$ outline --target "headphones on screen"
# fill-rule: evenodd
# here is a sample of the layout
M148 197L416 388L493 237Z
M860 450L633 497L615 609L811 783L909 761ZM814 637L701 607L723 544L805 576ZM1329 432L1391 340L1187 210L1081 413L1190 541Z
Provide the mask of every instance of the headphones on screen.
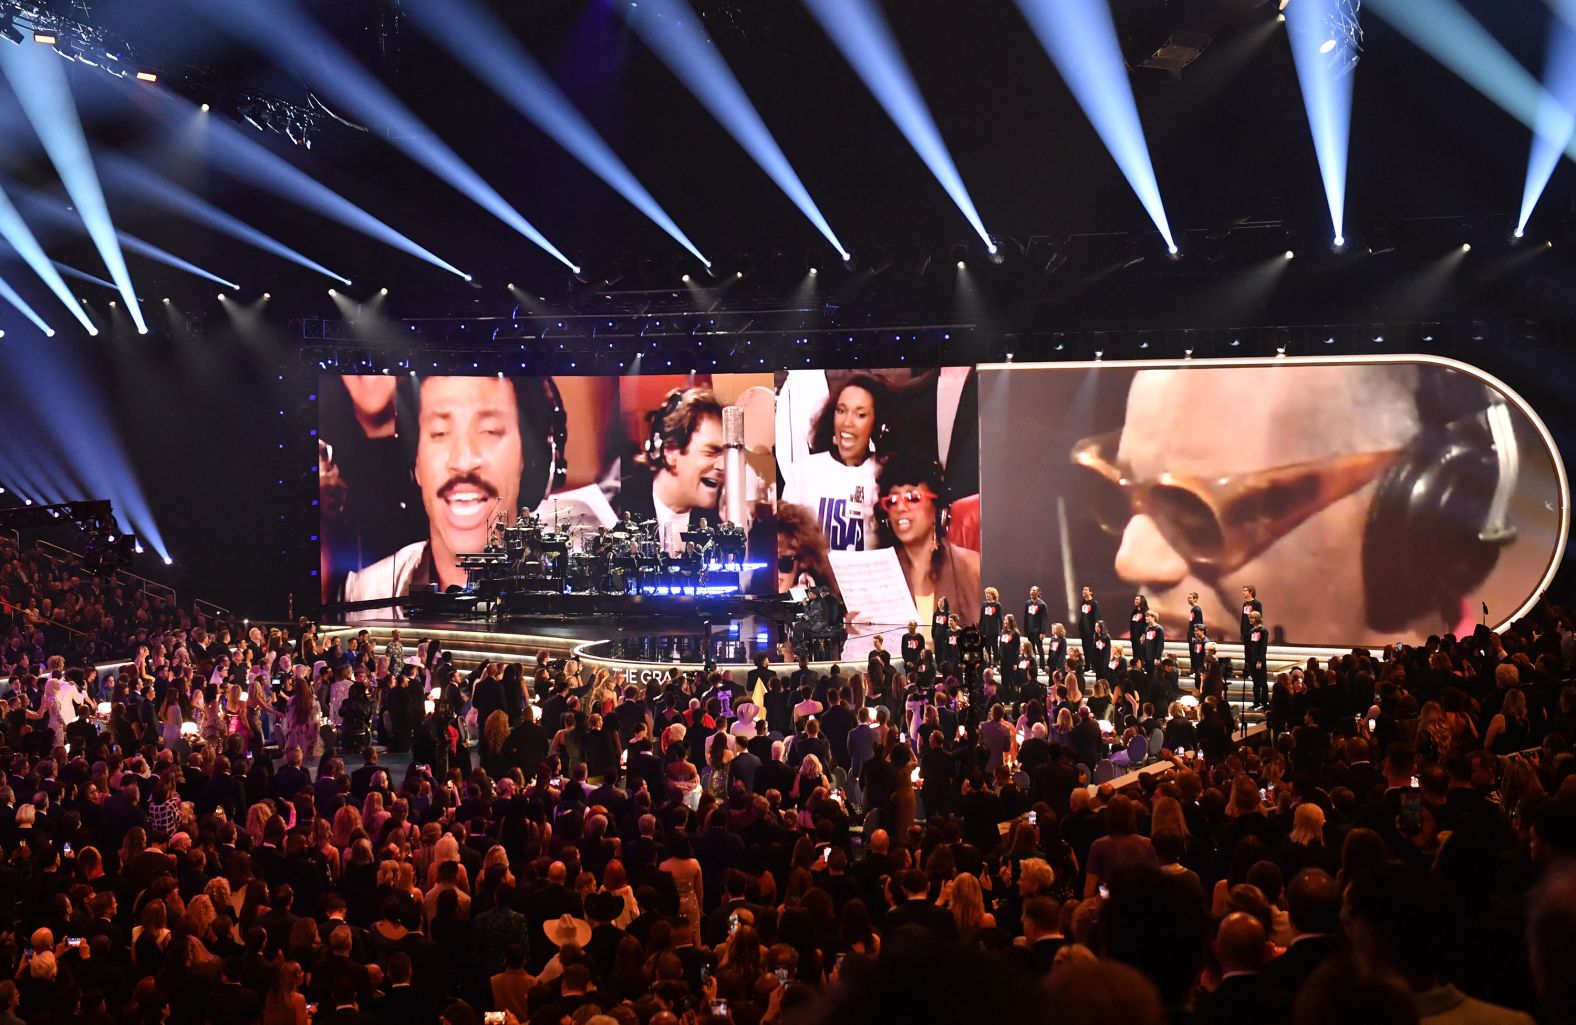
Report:
M1517 536L1508 519L1509 505L1519 480L1519 451L1509 405L1500 393L1469 375L1443 370L1431 373L1427 369L1416 398L1420 431L1380 480L1365 525L1362 547L1366 617L1373 629L1396 631L1427 615L1451 624L1459 615L1459 601L1491 573L1502 549Z
M664 452L667 440L665 425L667 420L681 405L687 392L683 389L675 388L669 392L661 406L646 413L647 433L643 446L646 461L653 470L669 469Z
M567 417L560 391L552 377L509 378L515 389L521 439L523 466L519 499L522 508L535 509L544 498L567 482L568 471L566 449L568 428ZM419 407L421 378L408 378L407 400L403 404L410 414L409 423L416 424ZM419 432L413 429L408 435L412 465ZM539 491L533 490L534 482L540 480L542 485Z

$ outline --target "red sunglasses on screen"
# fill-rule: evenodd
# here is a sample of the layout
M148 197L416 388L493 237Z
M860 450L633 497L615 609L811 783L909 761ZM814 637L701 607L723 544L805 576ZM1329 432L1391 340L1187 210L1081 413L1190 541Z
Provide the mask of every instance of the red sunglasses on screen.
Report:
M889 510L895 508L900 501L912 504L924 500L934 501L938 496L926 488L919 488L897 493L880 498L877 502Z

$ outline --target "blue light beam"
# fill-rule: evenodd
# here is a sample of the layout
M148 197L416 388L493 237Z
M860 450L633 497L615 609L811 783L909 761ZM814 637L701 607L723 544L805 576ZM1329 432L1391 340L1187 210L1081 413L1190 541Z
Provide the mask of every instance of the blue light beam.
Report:
M1539 131L1539 115L1549 101L1547 91L1500 43L1455 0L1366 0L1366 6L1448 69L1534 132ZM1576 154L1568 144L1564 154L1575 159Z
M78 320L90 336L97 336L98 329L87 316L56 268L4 190L0 188L0 235Z
M111 154L101 157L101 174L108 187L134 193L142 199L184 216L201 225L347 285L351 284L350 280L314 261L299 252L182 188L143 165L122 156Z
M806 0L807 6L930 170L993 255L998 249L985 228L886 19L872 0Z
M125 231L115 230L113 234L119 245L126 251L233 289L239 289L239 285ZM13 184L12 188L31 215L63 229L77 231L84 230L81 224L66 208L53 198L40 193L23 190ZM140 310L136 310L136 319L141 320Z
M19 311L29 320L47 337L53 337L55 332L5 279L0 278L0 297Z
M1327 48L1335 13L1333 0L1296 0L1286 10L1288 38L1303 97L1332 224L1334 246L1344 246L1344 209L1348 163L1353 82L1353 69L1334 58Z
M641 4L618 4L629 24L746 151L825 238L845 262L852 257L831 228L724 59L700 28L700 20L683 0L648 0Z
M415 0L406 6L425 33L511 104L708 268L712 265L645 188L522 45L517 42L506 26L489 10L471 0Z
M46 151L132 317L140 335L148 332L94 167L64 70L58 59L43 46L0 47L0 66Z
M182 104L182 112L199 119L211 160L222 171L237 180L271 193L363 235L467 280L470 276L302 171L226 121L210 117Z
M1107 0L1017 0L1020 9L1161 234L1170 252L1177 252L1161 196Z
M1576 26L1562 18L1554 18L1551 23L1544 68L1545 93L1540 102L1529 155L1527 174L1515 236L1521 238L1533 213L1563 153L1570 147L1576 132Z
M250 0L185 0L185 5L244 41L267 52L284 67L297 66L317 90L338 98L354 116L385 131L392 144L577 274L580 269L538 230L306 14L294 0L276 0L262 5Z

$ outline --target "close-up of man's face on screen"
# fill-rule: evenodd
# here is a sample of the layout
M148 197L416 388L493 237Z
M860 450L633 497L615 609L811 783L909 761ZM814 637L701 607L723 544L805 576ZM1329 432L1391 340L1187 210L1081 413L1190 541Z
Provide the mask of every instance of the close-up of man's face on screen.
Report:
M1272 630L1288 644L1370 644L1470 628L1482 603L1506 617L1537 593L1563 529L1563 502L1553 457L1530 419L1494 388L1444 366L1404 362L1031 368L982 372L1001 402L982 405L982 433L989 438L995 417L1054 437L1043 466L993 459L987 444L983 479L985 580L1029 586L1027 567L1053 567L1102 594L1142 593L1167 626L1178 627L1188 619L1187 595L1195 591L1214 637L1235 640L1245 586L1256 586ZM1028 519L1053 520L1056 530L1035 532L1036 559L1025 559L1008 532ZM1395 552L1437 553L1448 566L1431 575L1392 567ZM1495 499L1504 490L1511 536L1491 542ZM1513 447L1512 470L1501 472L1497 446ZM1502 438L1489 426L1490 409L1505 410ZM1034 579L1062 579L1040 568Z

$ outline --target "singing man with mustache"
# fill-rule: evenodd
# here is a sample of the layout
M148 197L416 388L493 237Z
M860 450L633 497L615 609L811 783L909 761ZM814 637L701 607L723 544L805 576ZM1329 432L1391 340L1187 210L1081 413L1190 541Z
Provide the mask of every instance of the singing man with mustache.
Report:
M503 377L425 377L418 385L414 474L430 528L429 539L406 546L386 558L346 577L344 600L349 602L406 595L436 583L441 590L466 583L466 573L455 563L458 554L480 552L485 548L493 521L512 522L519 503L525 460L519 403L514 382Z

